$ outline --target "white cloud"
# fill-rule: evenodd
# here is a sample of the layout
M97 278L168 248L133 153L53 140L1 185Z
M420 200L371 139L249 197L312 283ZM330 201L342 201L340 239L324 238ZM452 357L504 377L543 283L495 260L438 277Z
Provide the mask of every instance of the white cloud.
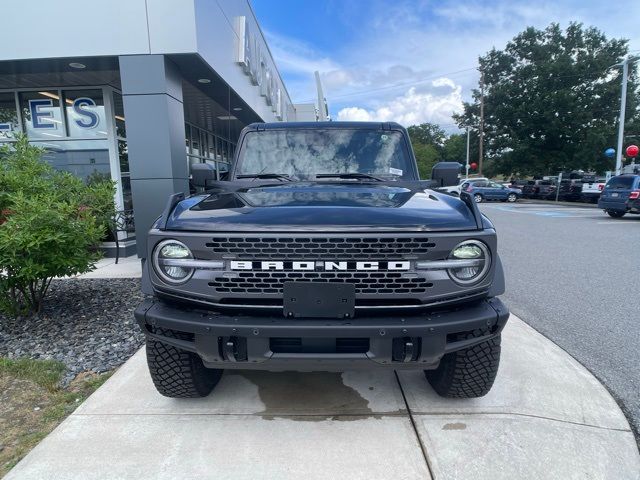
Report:
M478 81L477 59L493 47L502 49L510 39L529 26L543 28L552 22L558 22L565 28L571 20L598 27L610 38L630 38L630 49L640 49L640 32L635 23L640 14L640 2L636 0L622 0L613 8L603 0L541 0L537 3L515 0L494 0L490 2L477 0L393 0L369 0L361 3L341 2L332 3L336 19L335 34L344 39L334 51L322 51L310 45L314 37L309 33L308 42L269 33L268 40L294 102L313 101L315 96L313 71L320 70L328 103L334 119L395 120L407 125L423 121L433 121L451 129L451 113L460 111L462 100L468 100Z
M404 95L398 96L383 103L373 110L355 106L345 107L340 110L337 115L337 120L372 121L394 121L406 126L427 122L437 123L446 126L449 131L452 126L451 114L462 112L462 88L450 79L446 78L441 78L432 82L433 87L448 87L446 91L441 93L435 92L418 92L415 87L409 88Z

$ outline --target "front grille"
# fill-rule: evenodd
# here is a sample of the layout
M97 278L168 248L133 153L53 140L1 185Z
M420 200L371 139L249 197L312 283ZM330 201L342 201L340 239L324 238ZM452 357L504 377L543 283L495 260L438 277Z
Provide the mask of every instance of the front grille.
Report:
M249 237L215 237L205 245L212 249L216 255L226 258L258 260L323 260L327 259L336 260L396 260L410 257L415 258L425 255L436 245L427 238L401 237L339 237L335 238L319 237L283 237L271 238Z
M355 284L356 294L423 294L434 285L421 277L411 277L405 278L401 272L347 272L343 271L319 272L279 272L275 271L251 272L239 272L235 278L219 278L209 284L217 293L244 294L254 295L259 294L283 294L283 284L288 281L313 282L350 283Z

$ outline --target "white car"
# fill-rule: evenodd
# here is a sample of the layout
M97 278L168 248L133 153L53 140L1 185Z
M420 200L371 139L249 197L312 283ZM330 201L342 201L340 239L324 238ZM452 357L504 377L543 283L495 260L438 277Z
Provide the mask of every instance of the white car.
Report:
M461 178L458 185L446 187L437 190L448 193L455 196L459 196L461 191L461 187L463 183L467 182L469 180L489 180L485 177L470 177L468 178Z

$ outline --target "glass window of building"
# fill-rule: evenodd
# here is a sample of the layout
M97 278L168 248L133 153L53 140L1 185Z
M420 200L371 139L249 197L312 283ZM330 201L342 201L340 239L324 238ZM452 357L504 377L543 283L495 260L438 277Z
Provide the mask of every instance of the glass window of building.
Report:
M19 94L20 100L20 107L24 125L27 135L31 140L42 139L60 139L65 137L65 132L61 108L60 107L60 92L56 90L42 91L23 92Z
M133 209L133 205L131 189L131 181L129 176L122 176L121 180L122 182L123 204L124 210L129 210Z
M185 140L186 147L186 151L187 155L191 154L191 143L190 134L191 136L190 130L190 126L187 124L185 124L185 132L186 142Z
M107 138L107 126L102 90L65 90L63 93L67 125L68 136L74 138Z
M0 141L13 139L15 137L15 133L20 131L18 119L15 95L12 91L5 93L0 93Z
M119 92L113 92L113 105L114 113L116 128L116 136L120 138L126 138L126 131L124 111L122 96Z
M122 140L118 140L118 151L120 167L121 174L128 173L130 172L129 163L128 151L128 147L127 142Z
M52 165L55 169L69 172L81 178L86 181L90 180L107 179L111 179L108 142L107 140L77 140L55 141L37 141L31 143L46 150L42 158Z
M195 128L191 128L191 151L192 155L199 156L200 156L200 133L199 129Z
M216 156L216 139L213 135L209 134L209 154L206 156L212 160L215 160Z

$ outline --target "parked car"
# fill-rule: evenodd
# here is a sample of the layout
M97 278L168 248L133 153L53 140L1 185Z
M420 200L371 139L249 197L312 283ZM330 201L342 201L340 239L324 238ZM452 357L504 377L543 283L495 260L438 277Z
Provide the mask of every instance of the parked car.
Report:
M578 179L569 179L565 180L561 180L560 189L558 196L559 200L570 201L576 201L580 200L582 193L582 181ZM554 196L555 194L555 188L554 190Z
M602 209L609 215L614 218L618 218L622 217L627 213L640 214L640 175L633 175L626 174L613 177L607 182L602 192L597 206Z
M455 196L459 196L461 191L461 186L466 182L472 180L489 180L485 177L478 177L474 178L469 178L461 179L457 185L446 187L440 188L439 191L445 192Z
M524 186L529 184L530 180L513 180L513 181L509 183L508 187L511 188L518 190L523 190Z
M524 185L522 191L522 195L524 198L537 199L555 199L556 189L555 183L551 180L533 180Z
M537 193L538 188L537 187L537 182L539 181L532 180L528 180L522 185L521 189L523 198L534 198Z
M459 167L448 162L432 169L432 182L420 181L407 130L395 123L341 122L254 123L242 129L228 181L218 181L211 163L192 164L192 182L203 193L187 198L181 192L171 196L164 211L149 232L141 286L148 296L133 313L146 337L147 363L156 390L168 397L206 397L226 370L241 369L285 371L344 370L357 368L421 371L439 396L459 398L479 397L489 393L499 366L501 332L510 313L496 296L504 293L504 275L498 254L496 231L467 194L457 199L430 188L455 183ZM337 157L321 154L339 144Z
M597 203L598 200L606 183L605 179L597 179L593 181L586 183L582 183L581 194L581 201L588 203Z
M505 202L516 202L521 195L520 191L489 180L472 180L462 183L462 189L471 195L477 203L487 200L499 200Z
M557 187L556 183L550 180L540 180L538 186L538 190L537 194L538 198L546 200L554 200L556 197L556 191Z

